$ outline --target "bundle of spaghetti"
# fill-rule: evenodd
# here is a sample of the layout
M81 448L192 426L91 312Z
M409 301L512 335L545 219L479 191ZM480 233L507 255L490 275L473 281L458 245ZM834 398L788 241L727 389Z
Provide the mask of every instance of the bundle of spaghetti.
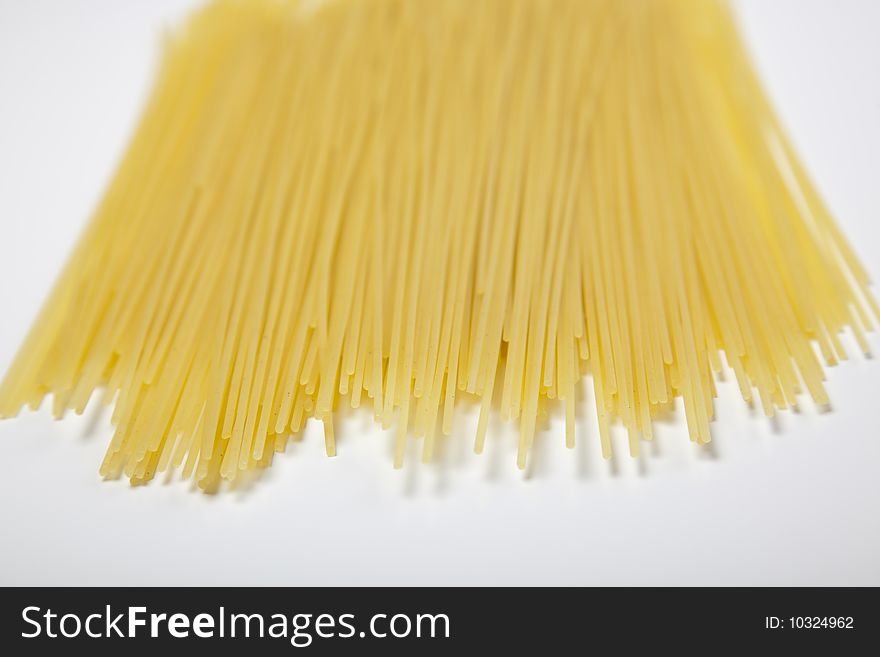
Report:
M823 368L847 357L839 334L849 328L863 350L879 314L864 271L806 174L751 68L727 5L716 0L218 0L202 9L169 37L154 92L112 183L0 388L0 416L9 417L51 395L55 416L82 412L95 391L112 407L113 436L100 472L141 482L175 467L207 489L270 461L313 418L323 423L327 454L336 454L333 419L341 406L366 406L382 427L396 426L394 466L401 466L409 438L422 439L422 456L430 461L440 436L449 434L461 395L480 400L475 450L483 451L490 413L519 424L518 465L524 468L539 417L550 407L564 408L567 445L573 446L578 383L591 374L603 455L612 456L610 425L623 423L633 455L652 434L652 421L681 401L692 441L709 442L717 374L731 369L745 400L759 404L767 415L797 404L804 388L818 405L828 404Z

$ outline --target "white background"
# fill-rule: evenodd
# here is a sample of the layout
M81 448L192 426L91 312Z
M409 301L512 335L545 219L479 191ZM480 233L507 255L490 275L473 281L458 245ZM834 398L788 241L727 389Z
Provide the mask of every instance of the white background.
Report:
M102 482L96 472L110 435L107 417L92 412L55 424L45 411L0 423L0 584L441 584L758 584L880 584L880 433L877 428L880 363L859 356L828 373L834 411L819 415L806 400L801 414L785 414L776 427L746 408L729 383L721 386L712 450L697 451L679 424L660 425L655 447L637 462L625 456L612 464L600 460L591 404L581 404L577 450L565 451L559 423L545 428L526 476L514 468L514 432L495 425L484 456L471 454L474 416L463 415L438 464L391 469L391 435L374 428L366 415L356 414L338 427L339 457L325 459L319 431L313 428L250 487L217 496L204 496L179 479L132 489L126 481ZM108 181L148 91L162 27L181 18L192 3L168 0L146 2L1 0L0 17L0 370L5 370L74 241ZM874 0L750 0L736 3L758 66L807 165L869 270L880 276L880 38L880 4Z

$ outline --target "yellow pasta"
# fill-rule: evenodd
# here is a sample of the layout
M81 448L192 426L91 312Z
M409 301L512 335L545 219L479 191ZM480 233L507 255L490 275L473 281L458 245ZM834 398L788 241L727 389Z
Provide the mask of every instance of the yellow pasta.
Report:
M574 446L575 390L583 375L592 375L602 451L612 456L609 427L619 421L628 431L631 454L651 435L653 418L681 397L692 441L709 442L717 372L731 369L745 400L754 400L769 415L797 403L804 389L817 404L827 404L822 368L847 357L838 334L849 327L862 347L879 314L863 270L799 163L748 62L725 3L714 0L217 0L171 35L148 106L112 183L0 388L0 416L11 417L51 395L55 416L83 411L96 389L113 409L114 434L100 473L141 483L168 468L179 468L209 490L249 469L266 466L312 418L323 424L327 455L337 454L332 419L340 406L362 407L385 427L396 426L394 466L402 466L408 439L420 439L428 461L442 434L449 434L458 397L476 396L482 404L474 449L483 451L491 412L520 425L518 465L524 468L546 400L559 400L566 419L566 445Z

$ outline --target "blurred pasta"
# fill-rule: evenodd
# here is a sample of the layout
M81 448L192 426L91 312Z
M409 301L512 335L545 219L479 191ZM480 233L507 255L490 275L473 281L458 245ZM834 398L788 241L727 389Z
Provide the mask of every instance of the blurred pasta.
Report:
M441 436L450 433L458 396L473 395L481 404L475 449L483 451L490 412L519 424L518 466L524 467L544 407L565 409L567 445L573 446L577 382L591 373L602 453L612 456L609 425L623 423L633 455L652 434L652 419L681 400L692 441L709 442L717 372L731 370L743 396L769 414L797 404L803 389L820 405L827 404L823 368L847 357L839 335L849 328L862 348L879 314L866 275L800 164L751 68L726 4L717 0L218 0L200 11L170 36L151 99L109 189L0 388L0 415L10 417L51 395L55 415L81 413L96 390L113 409L115 431L100 473L141 483L174 466L209 490L245 470L266 465L312 417L323 423L327 454L336 454L332 417L339 406L364 407L385 427L396 426L395 467L403 464L407 439L419 438L427 461Z

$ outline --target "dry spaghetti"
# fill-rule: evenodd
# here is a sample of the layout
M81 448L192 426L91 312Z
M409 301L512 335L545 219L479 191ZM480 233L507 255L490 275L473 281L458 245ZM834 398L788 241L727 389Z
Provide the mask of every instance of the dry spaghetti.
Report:
M384 427L397 426L394 465L401 466L409 434L423 439L423 457L430 460L438 434L449 434L458 395L475 395L481 402L475 449L482 452L491 410L520 425L518 465L523 468L545 400L559 399L565 409L567 445L574 445L575 388L584 373L592 373L602 452L611 457L610 424L623 422L633 454L652 432L652 419L681 397L692 441L709 441L716 372L730 368L745 400L755 400L768 415L795 404L804 387L817 404L827 404L822 367L847 357L838 335L849 327L862 347L879 314L864 272L799 163L750 67L725 4L716 0L258 0L220 0L203 9L171 37L152 97L109 190L0 388L0 415L10 417L52 395L54 413L82 412L96 389L112 404L115 431L100 473L142 482L173 466L208 489L246 469L267 465L311 417L323 422L327 454L336 454L332 417L340 405L367 406Z

